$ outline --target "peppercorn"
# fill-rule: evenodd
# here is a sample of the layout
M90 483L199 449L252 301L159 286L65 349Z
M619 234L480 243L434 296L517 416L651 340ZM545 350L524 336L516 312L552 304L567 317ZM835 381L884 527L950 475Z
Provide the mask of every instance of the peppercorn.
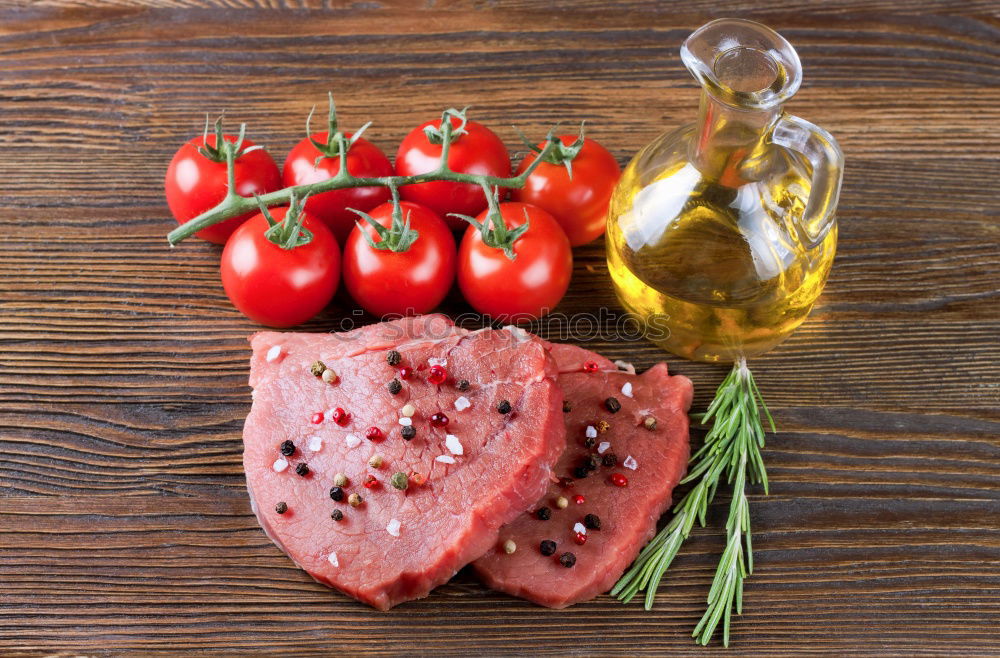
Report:
M598 432L602 434L606 432L610 426L608 422L603 420L601 420L596 423L596 428Z
M436 427L446 427L449 423L449 419L447 415L442 412L437 412L431 415L430 420L431 424Z
M335 423L341 426L345 426L349 423L351 418L351 414L342 408L338 407L333 410L332 417Z
M621 405L617 398L613 397L609 397L603 402L608 411L612 413L616 413L621 410Z
M457 387L459 391L465 391L469 389L470 385L469 381L466 379L462 379L457 382Z
M574 533L574 542L579 545L583 545L587 542L587 537L585 533L579 532Z
M342 511L338 509L336 509L331 512L331 516L332 520L339 522L345 517Z
M345 474L341 473L336 473L333 479L333 484L338 487L343 487L348 486L349 480Z
M444 366L438 364L436 365L432 365L429 369L427 378L429 383L437 385L443 384L447 378L447 372Z
M380 455L376 454L371 456L371 457L368 461L368 465L373 468L380 468L383 464L383 459Z
M657 420L655 417L649 416L643 420L643 425L646 429L650 431L654 431L657 427Z
M390 482L393 487L400 490L406 490L408 486L408 477L405 473L401 472L397 472L392 475Z
M329 384L332 384L336 382L338 378L336 372L331 369L327 368L322 374L323 381Z
M546 556L550 556L554 554L557 548L556 542L551 540L543 540L540 544L539 549L542 555Z
M330 489L329 495L331 499L337 502L343 501L344 497L344 489L340 486L335 486Z
M596 439L593 437L586 437L583 443L585 447L589 448L593 448L596 444Z
M409 426L403 426L400 431L403 439L408 441L413 439L416 434L416 429L411 425Z
M398 373L399 379L406 380L410 378L412 374L412 370L408 367L403 366L399 368Z
M370 489L377 486L379 483L379 481L374 475L368 474L365 479L363 483L362 483L364 487Z
M568 507L569 503L568 499L563 496L561 496L556 499L555 505L560 509L564 509Z
M386 358L388 365L393 366L397 366L401 361L401 354L395 350L391 350L387 353Z
M348 503L353 507L357 507L362 504L363 498L357 493L352 493L348 498Z
M297 465L295 470L296 474L303 477L309 474L309 468L306 463L302 462Z
M588 477L589 473L588 469L583 466L579 466L573 469L573 476L578 479L583 479Z
M324 418L324 414L321 412L317 412L312 415L310 420L312 424L319 424L323 422Z
M289 456L293 455L296 449L294 443L290 440L286 440L281 444L280 449L281 454L285 456Z
M505 399L501 400L497 406L497 411L502 414L509 414L512 408L510 402Z
M409 475L409 479L414 485L418 486L422 486L426 481L426 476L420 473L416 472L411 472Z
M613 467L617 465L618 461L616 454L612 452L607 452L602 457L602 464L606 467Z
M586 528L594 530L601 530L601 522L599 517L595 514L586 514L583 522Z
M564 400L563 402L562 409L564 413L569 413L572 409L572 403L568 400Z
M593 361L589 361L584 363L582 368L584 372L591 373L597 372L599 368L599 364Z
M517 547L515 541L508 539L503 543L502 547L505 553L509 555L515 552Z
M564 552L559 558L559 563L566 568L570 568L574 566L576 562L576 556L571 552Z
M577 505L581 505L585 503L586 501L584 496L579 494L578 494L573 497L573 502Z
M388 386L388 390L392 395L396 395L401 392L402 388L402 384L398 379L394 378L389 382Z
M597 469L601 462L601 458L595 454L591 454L585 459L585 464L588 470L593 471Z
M551 519L551 508L543 506L536 510L536 515L538 519L543 521Z
M628 483L627 477L622 474L618 473L612 473L609 479L611 483L616 486L621 487L627 487Z
M375 426L367 428L365 436L368 440L373 441L380 441L384 438L384 434L381 429Z
M325 364L321 361L318 360L312 364L310 368L310 373L317 377L321 377L326 368Z
M288 509L287 504L283 501L276 504L275 509L276 513L280 515L286 513Z

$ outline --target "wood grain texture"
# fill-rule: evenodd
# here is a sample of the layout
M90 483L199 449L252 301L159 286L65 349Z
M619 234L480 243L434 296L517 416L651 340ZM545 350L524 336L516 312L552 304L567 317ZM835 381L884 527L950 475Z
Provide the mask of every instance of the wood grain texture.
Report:
M257 328L231 308L218 282L218 248L194 241L169 250L163 237L173 224L162 198L162 175L174 148L198 130L204 112L225 110L278 158L301 136L304 115L332 89L348 126L376 119L370 138L391 153L406 130L447 106L472 103L475 118L494 126L513 148L518 142L510 124L539 135L553 122L585 120L622 162L657 133L692 119L698 95L676 52L691 29L721 14L756 18L777 28L798 47L806 84L789 108L836 134L849 160L840 209L840 248L827 290L810 319L788 342L753 365L781 430L767 445L772 494L752 496L756 571L747 584L744 615L733 624L734 655L1000 655L1000 204L1000 8L995 2L869 1L730 3L455 1L357 3L230 0L3 2L0 13L0 655L202 653L580 655L705 655L691 640L721 546L727 498L716 500L707 530L697 530L675 563L651 613L606 598L553 612L486 590L465 572L427 598L379 614L312 582L264 538L249 509L241 467L240 427L249 407L246 336ZM616 308L599 244L578 249L572 290L559 311L570 314ZM644 367L664 357L653 345L618 338L609 319L579 342ZM705 404L724 373L719 368L669 359L671 367L696 381L696 408ZM348 299L302 328L322 332L353 319ZM467 310L454 295L444 310Z

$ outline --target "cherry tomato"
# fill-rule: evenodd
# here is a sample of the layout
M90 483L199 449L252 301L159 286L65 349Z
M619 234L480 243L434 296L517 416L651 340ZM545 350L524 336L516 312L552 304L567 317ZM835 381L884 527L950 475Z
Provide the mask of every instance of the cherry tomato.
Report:
M347 208L367 211L391 199L389 189L382 186L372 186L332 190L310 196L306 202L306 210L313 216L325 222L332 231L340 244L344 244L359 217ZM325 157L307 137L299 142L289 153L284 165L282 177L285 186L308 184L324 181L336 175L341 170L339 157ZM348 150L347 159L347 171L357 177L383 177L393 175L393 167L387 156L376 146L363 138L358 138ZM312 134L311 138L323 145L328 142L328 131ZM344 133L349 140L352 133Z
M367 221L362 227L356 226L348 238L344 250L344 283L352 298L367 311L376 316L426 313L438 305L446 295L454 280L456 264L456 242L444 221L432 211L420 205L404 201L400 203L403 218L409 216L410 228L419 235L404 252L373 248L365 238L365 234L379 245L384 239ZM370 216L389 231L393 228L392 203L386 203L372 210Z
M321 311L331 300L339 284L340 256L337 241L324 223L303 212L301 227L313 233L311 242L287 249L269 240L265 235L270 225L262 213L258 213L239 227L228 240L221 256L221 275L224 288L230 300L245 315L258 323L274 327L288 327L305 322ZM275 221L282 222L289 211L287 207L269 209Z
M620 167L612 154L595 140L585 138L579 151L571 161L572 177L564 164L544 161L527 177L524 188L511 190L512 200L533 204L549 212L560 223L573 247L590 242L605 232L606 214L613 190L621 175ZM518 168L518 176L536 159L537 154L533 152L527 155ZM571 147L578 138L574 136L559 136L563 145Z
M501 139L487 127L475 121L466 121L462 129L463 118L446 113L454 130L464 129L465 133L454 138L450 145L448 160L449 169L456 172L503 177L509 177L511 173L509 154ZM442 216L452 229L461 229L465 224L460 219L448 217L449 212L474 216L485 209L487 204L482 188L475 184L439 181L403 186L399 192L404 199L423 205ZM426 127L440 128L444 120L432 120L420 125L408 134L401 143L396 158L396 174L407 176L430 172L439 166L443 144L434 144L424 131Z
M215 206L223 200L228 190L226 159L214 160L199 152L198 147L204 147L213 152L216 144L216 135L210 134L205 137L196 137L181 147L172 158L165 177L165 189L167 202L171 212L177 221L182 224ZM261 148L240 154L235 161L235 173L236 193L242 196L267 193L281 188L281 177L277 166L271 156ZM243 223L256 213L251 212L219 223L197 232L196 237L219 244L224 244L229 236ZM245 138L241 145L241 151L245 151L255 143ZM222 139L236 144L238 137L227 134Z
M572 272L572 253L568 239L556 220L548 212L529 204L509 202L499 204L500 213L508 231L521 226L528 220L529 228L514 241L512 248L515 259L511 260L502 249L484 243L482 233L477 227L469 226L459 247L458 262L458 284L465 298L477 311L498 320L518 322L540 317L554 308L566 292ZM480 222L485 221L488 214L487 210L476 219Z

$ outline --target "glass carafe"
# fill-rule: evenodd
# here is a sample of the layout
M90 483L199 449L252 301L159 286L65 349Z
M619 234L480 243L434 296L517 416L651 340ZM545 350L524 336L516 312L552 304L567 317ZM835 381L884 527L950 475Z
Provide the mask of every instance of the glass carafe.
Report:
M801 86L801 66L796 52L786 40L767 27L747 20L720 19L701 27L685 41L680 51L685 65L703 87L698 122L664 134L642 149L626 168L610 203L607 232L608 265L621 304L645 321L648 338L684 358L706 361L729 361L762 353L782 341L804 321L825 283L835 254L837 235L835 213L842 177L843 157L832 135L812 124L783 112L782 106Z

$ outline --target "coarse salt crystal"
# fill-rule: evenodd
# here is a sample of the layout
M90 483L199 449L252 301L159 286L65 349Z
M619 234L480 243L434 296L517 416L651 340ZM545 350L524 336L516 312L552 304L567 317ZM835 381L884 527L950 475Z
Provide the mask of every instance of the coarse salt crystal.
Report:
M322 448L322 438L318 436L314 436L310 438L308 445L308 449L314 452L319 452Z
M628 362L621 360L614 361L614 365L621 370L633 375L636 374L634 365Z
M630 455L623 461L623 466L632 470L636 470L638 465L636 460Z
M438 365L443 366L447 366L447 359L443 358L432 357L428 359L428 364L432 366Z
M345 438L345 442L348 448L353 448L359 445L362 441L360 437L354 434L348 434Z
M629 398L633 398L633 388L631 382L626 382L621 389L622 394Z
M588 438L596 438L598 434L597 429L593 426L587 426L585 432L585 436Z
M447 449L454 455L464 455L464 448L458 437L452 434L447 434L445 444Z
M412 418L408 417L402 417L398 419L398 421L399 425L404 426L411 426L413 421L412 422Z
M328 557L328 561L331 565L335 567L339 567L339 561L336 552L331 552Z
M604 454L611 446L610 442L604 441L599 443L597 450L598 454Z
M577 522L573 527L574 532L586 535L587 531L585 526L581 523Z
M406 417L412 417L415 413L416 410L413 404L406 404L401 410L402 415Z
M459 396L454 402L454 406L457 411L462 411L470 407L471 403L467 397L463 396Z
M455 464L456 462L452 456L448 455L441 455L437 457L436 456L435 461L447 464Z
M391 536L396 537L400 537L400 532L401 522L396 519L391 519L387 525L386 530Z
M288 465L289 465L288 461L282 458L280 458L274 461L272 468L276 472L282 472L287 469Z
M280 356L283 348L279 345L273 345L268 351L266 355L266 362L272 362Z

